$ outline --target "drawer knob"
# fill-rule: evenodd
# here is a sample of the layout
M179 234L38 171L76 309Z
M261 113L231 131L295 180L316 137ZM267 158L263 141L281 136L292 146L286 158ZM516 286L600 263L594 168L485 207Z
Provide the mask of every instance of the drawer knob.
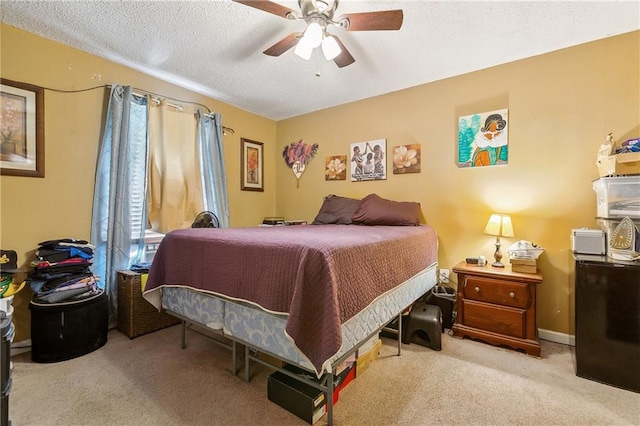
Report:
M509 295L511 298L515 298L515 294L514 292L510 292Z
M481 289L477 286L473 289L477 292L481 291L479 290Z

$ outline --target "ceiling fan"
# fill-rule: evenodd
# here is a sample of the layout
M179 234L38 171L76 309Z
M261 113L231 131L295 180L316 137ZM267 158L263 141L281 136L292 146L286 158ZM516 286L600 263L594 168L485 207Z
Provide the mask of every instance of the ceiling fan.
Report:
M277 57L294 47L296 55L308 60L311 56L314 48L321 46L324 55L327 60L332 60L341 68L351 64L356 61L338 37L329 33L327 28L334 26L349 31L399 30L403 21L403 10L392 10L345 14L333 19L340 0L298 0L299 12L268 0L232 0L239 3L265 11L290 20L304 20L307 26L304 32L293 32L263 52L264 54Z

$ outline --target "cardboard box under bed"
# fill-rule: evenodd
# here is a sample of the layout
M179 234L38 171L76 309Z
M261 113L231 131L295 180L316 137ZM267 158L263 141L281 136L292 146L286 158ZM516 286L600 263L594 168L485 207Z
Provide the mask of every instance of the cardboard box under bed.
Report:
M117 329L132 339L173 325L179 324L181 320L164 312L158 311L155 307L142 297L142 281L143 275L132 271L118 271L118 310Z

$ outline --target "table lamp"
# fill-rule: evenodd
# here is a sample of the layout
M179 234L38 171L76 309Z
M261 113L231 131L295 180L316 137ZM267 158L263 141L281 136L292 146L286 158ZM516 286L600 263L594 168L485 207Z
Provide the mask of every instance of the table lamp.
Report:
M502 258L500 237L514 237L514 234L510 216L502 214L492 214L488 222L484 231L485 234L496 236L496 250L494 254L495 262L491 265L494 267L503 268L504 266L501 261Z

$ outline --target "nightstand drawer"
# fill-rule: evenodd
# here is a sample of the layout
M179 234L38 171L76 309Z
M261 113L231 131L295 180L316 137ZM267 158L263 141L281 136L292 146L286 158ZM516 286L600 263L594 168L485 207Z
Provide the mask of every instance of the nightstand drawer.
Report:
M481 277L466 276L463 289L465 299L469 299L484 302L498 304L523 309L527 309L531 302L529 287L527 283L519 283Z
M467 326L487 331L520 338L526 337L525 323L526 310L517 309L467 300L463 300L464 315L463 324Z

